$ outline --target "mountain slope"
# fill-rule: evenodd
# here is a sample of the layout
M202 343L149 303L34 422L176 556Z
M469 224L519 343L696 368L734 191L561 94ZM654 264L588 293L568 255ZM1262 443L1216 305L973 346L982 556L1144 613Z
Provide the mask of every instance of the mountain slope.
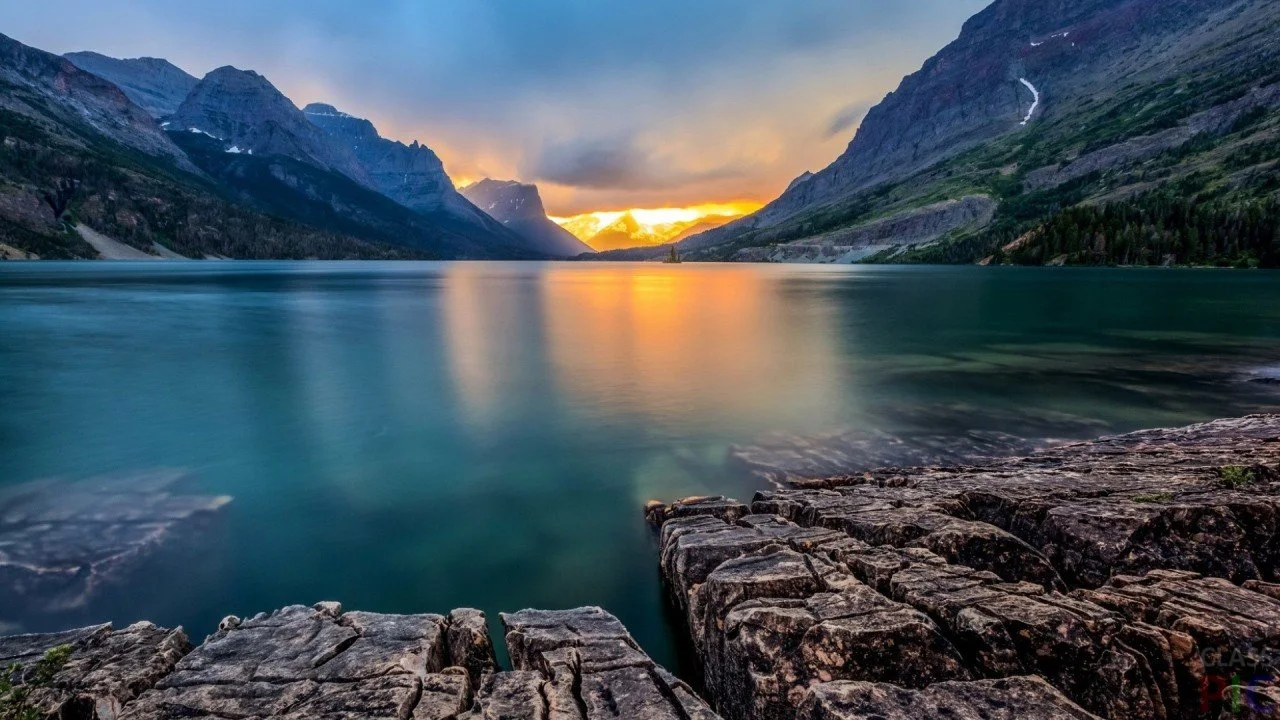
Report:
M338 172L368 187L373 187L372 182L349 148L331 141L325 132L311 123L302 112L264 77L255 72L225 66L212 71L199 81L165 125L171 131L184 131L208 136L219 140L228 152L248 154L285 156L322 169Z
M548 218L536 185L485 179L460 189L461 194L489 215L528 241L532 248L551 257L567 258L593 252L591 247Z
M223 66L204 77L166 123L170 134L202 170L228 188L239 202L282 217L374 241L398 244L441 257L522 259L541 256L527 248L516 234L489 218L456 193L434 154L422 147L413 148L379 138L372 125L351 117L358 132L353 136L330 132L316 123L258 73ZM389 177L401 172L407 180L412 169L417 179L429 175L428 188L420 181L407 184L406 193L421 192L413 203L405 193L384 193Z
M654 234L639 222L629 211L591 237L587 242L592 247L600 252L605 252L656 245L662 242L661 237Z
M1056 213L1078 204L1118 202L1165 189L1197 172L1201 178L1179 191L1199 202L1220 201L1246 206L1266 200L1269 191L1254 178L1277 153L1258 148L1273 136L1279 12L1271 0L998 0L965 24L962 34L869 113L845 153L823 171L798 179L782 196L752 216L681 243L687 257L715 259L773 259L824 260L870 256L886 260L971 261L1036 229ZM970 198L997 205L994 214L948 213L955 223L940 222L931 207ZM902 242L890 237L882 249L865 244L863 226L892 218L904 230ZM1226 153L1254 145L1258 161L1229 169L1222 163ZM1188 148L1193 139L1202 146L1197 156L1162 157ZM1252 130L1235 126L1244 115L1252 117ZM1139 177L1149 169L1158 169L1161 177ZM750 250L777 246L778 252Z
M543 257L523 247L518 238L503 228L492 231L442 211L430 213L411 210L346 176L285 155L227 152L222 141L200 133L175 131L170 134L202 170L228 190L238 203L274 216L373 242L404 247L425 257L445 259L531 259Z
M185 169L194 170L180 150L172 144L147 113L130 101L126 95L110 82L82 70L66 59L29 47L0 34L0 81L9 92L0 95L0 107L32 119L40 118L86 124L114 142L144 154L167 160Z
M63 56L78 67L109 81L117 86L136 104L156 118L160 118L173 114L197 83L197 79L166 60L155 58L116 59L93 52L71 52Z
M0 36L0 247L0 255L52 258L96 258L100 254L83 238L104 235L143 254L256 258L386 258L425 257L421 252L374 243L264 215L224 198L222 189L196 169L187 156L115 85L80 69L67 60Z
M477 236L488 235L495 250L484 254L500 256L499 247L508 246L516 249L514 257L545 256L545 252L481 210L456 190L440 159L430 148L415 141L409 145L382 137L370 121L340 111L330 104L311 103L302 110L309 122L324 131L332 143L351 153L371 188L402 206L457 227L472 226L467 232Z
M313 102L302 110L309 122L323 130L339 145L351 151L374 189L401 204L415 210L432 212L444 210L480 225L492 225L487 216L458 194L441 161L431 149L416 142L409 145L381 137L371 121L341 112L331 105Z

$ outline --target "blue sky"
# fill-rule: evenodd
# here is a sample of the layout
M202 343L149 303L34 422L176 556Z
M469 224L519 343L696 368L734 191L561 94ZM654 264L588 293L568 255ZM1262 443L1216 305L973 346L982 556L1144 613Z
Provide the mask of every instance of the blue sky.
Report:
M825 166L844 149L864 111L957 34L963 21L987 4L987 0L655 0L620 2L612 0L279 0L275 2L176 0L0 0L1 32L54 53L88 49L120 57L165 56L196 76L225 64L260 71L300 105L322 100L373 120L386 135L435 147L457 180L490 176L539 182L554 213L680 205L739 199L770 200L797 174Z

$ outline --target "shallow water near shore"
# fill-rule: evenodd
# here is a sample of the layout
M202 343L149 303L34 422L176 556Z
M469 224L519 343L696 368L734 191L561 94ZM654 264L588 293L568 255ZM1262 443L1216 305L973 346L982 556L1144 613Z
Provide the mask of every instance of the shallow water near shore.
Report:
M130 570L55 613L0 608L0 627L42 630L107 619L182 624L199 640L223 617L334 598L351 608L391 612L444 612L462 605L497 611L600 605L618 615L655 659L679 669L674 630L664 611L653 536L640 515L644 501L698 494L750 495L771 477L831 470L836 465L1015 451L1042 443L1280 407L1280 357L1280 275L1259 272L777 266L448 263L235 263L0 263L0 498L33 486L57 499L84 491L73 482L110 474L120 483L173 467L182 478L163 493L231 497L213 519L188 528L180 542L144 550ZM0 559L23 525L0 525ZM85 549L58 547L68 565ZM93 527L79 538L94 547Z

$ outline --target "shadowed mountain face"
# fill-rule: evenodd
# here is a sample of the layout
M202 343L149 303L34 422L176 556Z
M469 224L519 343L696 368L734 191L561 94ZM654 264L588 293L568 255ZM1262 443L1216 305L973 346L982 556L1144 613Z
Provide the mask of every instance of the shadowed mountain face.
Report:
M376 128L369 120L344 113L329 104L314 103L307 106L303 112L308 121L325 132L331 144L354 157L363 177L368 179L369 187L405 207L424 214L447 216L459 223L471 225L478 231L492 233L499 243L510 244L537 255L545 253L482 211L456 190L439 157L429 148L415 141L409 145L380 136Z
M209 136L223 143L224 150L234 153L284 156L327 170L338 172L368 187L373 187L372 181L349 148L331 141L328 135L309 121L303 113L265 78L257 73L226 66L208 73L194 88L165 126L172 132L184 131Z
M526 239L534 249L553 257L570 257L593 252L592 248L572 234L548 218L538 189L535 185L489 179L485 179L461 189L461 193L483 211Z
M314 103L303 108L306 119L325 132L333 143L350 152L361 166L374 189L410 209L434 211L444 208L465 214L478 215L469 203L459 202L452 182L436 154L428 148L415 142L410 145L382 138L370 121L340 112L331 105Z
M1192 116L1240 99L1256 85L1275 83L1274 46L1280 35L1273 3L1262 0L998 0L968 21L959 36L869 112L847 150L826 169L799 177L779 198L754 215L682 243L686 251L722 247L717 256L727 260L739 249L797 242L837 247L848 238L828 235L895 212L912 211L943 201L978 195L990 196L1012 214L1014 203L1003 202L1029 187L1025 180L1040 168L1068 164L1080 156L1183 125L1191 128L1182 141L1204 129ZM1113 168L1140 159L1129 146L1098 167ZM985 229L967 225L944 229L933 241ZM992 227L1029 219L997 212ZM1169 142L1150 142L1157 152L1170 149ZM1057 207L1076 201L1044 203Z
M78 67L111 82L120 88L132 101L156 118L162 118L174 113L199 81L197 79L166 60L155 58L116 59L93 52L74 52L64 56Z

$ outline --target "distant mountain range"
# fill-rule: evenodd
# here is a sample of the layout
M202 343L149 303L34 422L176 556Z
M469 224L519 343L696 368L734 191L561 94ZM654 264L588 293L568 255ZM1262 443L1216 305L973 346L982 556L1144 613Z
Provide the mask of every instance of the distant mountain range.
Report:
M528 241L535 250L551 257L566 258L592 253L593 249L570 232L550 220L546 214L542 199L536 186L512 181L485 179L460 189L460 193L482 210Z
M437 156L428 147L383 139L371 123L319 103L301 110L264 77L251 71L222 66L198 80L166 61L152 58L120 60L89 52L58 57L0 35L0 179L0 257L98 257L104 241L123 249L119 256L287 258L457 258L529 259L561 256L543 249L542 238L528 237L486 214L457 192Z
M798 177L779 198L748 217L679 242L684 259L802 262L1000 262L1068 264L1280 264L1280 204L1277 200L1277 161L1280 157L1280 6L1273 0L997 0L966 23L960 35L869 112L846 151L827 168ZM600 256L634 259L636 252Z

